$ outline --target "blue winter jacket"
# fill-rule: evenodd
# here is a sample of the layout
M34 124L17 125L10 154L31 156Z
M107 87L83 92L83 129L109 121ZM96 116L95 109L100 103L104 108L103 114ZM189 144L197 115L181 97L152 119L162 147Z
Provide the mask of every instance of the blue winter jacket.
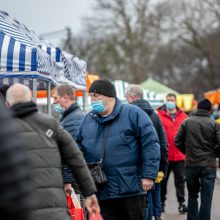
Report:
M74 103L64 112L60 122L64 129L68 131L70 133L74 140L76 140L76 136L78 132L80 125L84 116L84 114L80 108L79 107L77 103ZM64 163L62 169L64 181L66 183L70 183L74 181L72 173L69 167L65 164Z
M96 162L100 159L101 144L106 126L111 126L105 148L105 153L103 161L104 170L107 176L108 182L102 187L98 188L98 199L103 200L114 198L127 197L138 195L146 194L143 190L141 184L141 178L155 179L159 168L160 156L160 147L158 143L158 137L150 119L140 108L132 105L123 104L116 98L116 103L112 113L108 117L103 118L98 114L92 111L86 115L80 127L77 137L77 141L83 152L87 163Z

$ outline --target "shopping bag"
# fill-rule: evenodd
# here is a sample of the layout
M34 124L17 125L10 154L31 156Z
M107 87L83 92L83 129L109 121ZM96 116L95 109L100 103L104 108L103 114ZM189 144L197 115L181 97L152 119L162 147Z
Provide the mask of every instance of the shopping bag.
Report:
M68 195L67 198L68 209L72 218L72 220L84 220L84 213L82 208L76 208L74 204L70 195Z
M89 220L103 220L103 219L100 213L96 212L96 213L89 214Z

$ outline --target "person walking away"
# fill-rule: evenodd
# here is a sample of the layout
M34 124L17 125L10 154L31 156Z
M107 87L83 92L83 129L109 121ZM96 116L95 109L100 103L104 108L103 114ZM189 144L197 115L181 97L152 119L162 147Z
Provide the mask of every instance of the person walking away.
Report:
M176 95L172 93L166 95L166 103L158 109L158 115L160 119L165 130L168 143L168 168L167 175L161 183L161 211L164 212L165 210L165 204L167 192L167 185L171 171L173 171L174 175L174 181L176 190L176 194L179 205L178 210L181 215L187 212L187 208L185 204L185 155L175 146L174 139L179 128L181 124L188 116L180 109L176 105Z
M6 96L6 100L11 109L16 117L16 121L18 125L17 132L24 144L24 151L30 161L32 184L33 189L31 193L32 200L31 203L31 220L55 220L59 219L66 220L71 220L67 210L67 202L63 187L63 181L61 169L61 159L69 165L78 183L83 194L86 198L85 203L89 213L95 212L99 212L99 206L96 197L96 188L81 152L68 132L63 129L55 119L47 115L39 113L36 104L30 100L32 100L30 89L24 85L20 84L15 84L7 90Z
M147 210L146 219L148 220L152 220L152 217L155 217L155 220L160 220L161 218L161 204L160 181L166 176L168 165L168 157L167 142L164 130L163 129L161 122L158 116L148 102L144 99L143 98L143 88L138 85L131 85L127 88L126 95L126 99L128 103L132 104L137 106L147 113L147 114L150 118L153 124L159 138L160 149L161 157L160 162L160 166L157 179L156 178L155 183L153 189L148 191L147 196Z
M17 133L16 128L17 124L16 123L8 112L5 107L5 102L4 104L0 97L0 127L1 125L0 134L0 193L0 219L11 220L31 220L29 215L31 198L29 196L32 190L29 166L29 162L23 151L23 144Z
M120 100L116 97L116 91L114 86L108 79L101 79L93 82L89 89L89 94L91 98L92 111L86 115L82 123L77 137L77 141L84 154L87 163L91 163L100 161L103 139L107 140L104 146L104 156L102 160L103 168L107 178L107 183L99 186L97 195L99 200L102 215L105 220L144 220L144 212L146 201L146 192L151 189L158 172L160 159L160 150L158 142L158 137L150 119L141 109L133 105L122 104Z
M186 177L188 193L188 207L187 220L211 220L211 207L216 174L216 158L219 154L220 150L220 125L210 118L210 114L212 107L211 102L207 99L202 99L198 104L196 113L190 117L183 122L176 136L175 141L176 146L184 153L186 154ZM198 206L198 202L199 192L201 200L200 207Z

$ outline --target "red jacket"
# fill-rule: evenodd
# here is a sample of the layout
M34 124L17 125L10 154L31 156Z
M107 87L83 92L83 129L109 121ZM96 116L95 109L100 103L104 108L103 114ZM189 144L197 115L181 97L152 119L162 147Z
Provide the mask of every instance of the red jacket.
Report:
M164 105L158 109L158 116L159 116L166 133L168 144L168 161L178 161L185 160L185 156L175 145L174 140L177 133L181 124L187 117L187 115L180 109L178 109L176 115L175 120L172 120L171 116L167 113L166 108Z

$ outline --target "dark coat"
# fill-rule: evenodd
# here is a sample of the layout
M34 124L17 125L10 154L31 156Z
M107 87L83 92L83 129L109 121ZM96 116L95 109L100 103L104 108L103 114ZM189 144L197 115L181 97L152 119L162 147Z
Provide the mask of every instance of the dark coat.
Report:
M84 114L80 108L79 107L77 103L74 103L64 112L60 122L64 129L70 133L74 140L76 140L76 136L78 132L80 125L84 116ZM62 168L62 169L64 181L66 183L71 183L76 180L74 180L71 170L64 162Z
M85 158L88 163L100 161L101 144L106 126L110 126L109 133L106 144L103 162L104 169L108 179L107 185L98 189L98 198L102 200L146 194L143 190L141 184L141 178L155 179L158 173L160 157L160 151L158 137L150 119L140 108L132 105L123 104L116 98L116 103L112 113L108 117L103 118L98 114L92 111L86 115L80 128L77 139Z
M88 196L96 192L96 188L84 160L81 152L72 138L58 123L55 119L46 115L38 113L35 103L29 102L31 103L22 103L11 106L16 115L19 126L18 133L22 139L23 139L26 153L31 163L31 171L33 180L32 203L32 219L35 220L51 220L55 219L70 220L67 210L66 198L64 193L63 184L63 180L61 170L61 157L70 167L77 181L80 185L83 196Z
M0 140L0 219L11 220L30 220L27 212L29 208L29 195L32 190L30 182L30 171L28 167L28 159L25 155L23 151L23 145L21 139L18 137L16 129L17 125L10 115L9 115L2 102L0 101Z
M183 152L186 153L186 166L207 166L216 167L216 151L220 152L220 125L210 118L210 114L206 111L202 110L197 110L194 115L185 120L182 124L176 136L175 141L176 146Z
M147 101L143 99L140 99L130 103L137 106L147 113L151 120L157 133L159 139L161 156L160 163L160 168L159 170L164 172L165 176L167 171L168 165L168 156L167 141L165 133L159 117Z

